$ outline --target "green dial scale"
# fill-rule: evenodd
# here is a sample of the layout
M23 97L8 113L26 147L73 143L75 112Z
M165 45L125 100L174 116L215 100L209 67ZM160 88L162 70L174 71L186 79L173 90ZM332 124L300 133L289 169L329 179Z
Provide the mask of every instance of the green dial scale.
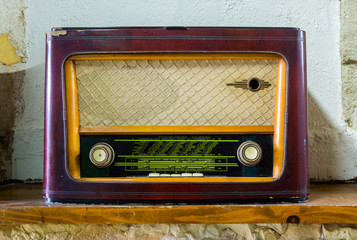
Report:
M234 159L236 156L216 156L211 152L219 143L226 142L239 142L239 140L206 140L164 139L155 139L143 140L135 139L131 140L125 139L115 139L114 142L124 142L131 141L135 143L135 147L130 155L118 155L117 157L125 160L114 163L114 166L118 166L125 167L125 171L166 171L185 172L194 170L199 171L226 171L228 166L233 167L238 166L238 163L230 163L229 158Z

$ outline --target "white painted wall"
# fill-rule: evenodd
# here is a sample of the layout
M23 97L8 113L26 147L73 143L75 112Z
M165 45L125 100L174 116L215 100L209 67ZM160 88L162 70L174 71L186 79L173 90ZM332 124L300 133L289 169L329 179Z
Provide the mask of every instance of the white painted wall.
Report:
M287 0L221 0L170 0L123 0L119 1L105 0L98 1L90 0L69 0L55 1L25 0L26 9L25 14L26 43L28 58L26 76L23 93L26 104L25 111L21 119L17 119L15 131L15 139L13 159L13 179L42 178L43 118L44 72L45 50L45 32L49 31L51 27L66 27L70 26L81 27L128 26L180 26L253 26L276 27L299 27L307 32L307 56L309 104L310 130L310 176L315 179L326 180L331 179L349 179L357 176L357 164L356 160L357 152L357 133L345 124L342 116L339 41L339 16L340 2L336 0L316 0L312 1L304 0L293 1Z

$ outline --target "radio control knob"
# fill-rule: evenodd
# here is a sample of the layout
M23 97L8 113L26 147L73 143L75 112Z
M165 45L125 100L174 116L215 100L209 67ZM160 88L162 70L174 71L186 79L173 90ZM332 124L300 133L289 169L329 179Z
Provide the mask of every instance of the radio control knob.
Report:
M113 160L114 162L115 153L113 149L109 144L102 142L95 144L91 149L89 154L89 158L92 163L96 166L100 168L104 168L107 167L112 164Z
M260 146L256 142L252 141L244 141L239 147L237 151L237 157L238 159L243 165L248 166L253 166L257 165L260 161L262 157L262 150Z

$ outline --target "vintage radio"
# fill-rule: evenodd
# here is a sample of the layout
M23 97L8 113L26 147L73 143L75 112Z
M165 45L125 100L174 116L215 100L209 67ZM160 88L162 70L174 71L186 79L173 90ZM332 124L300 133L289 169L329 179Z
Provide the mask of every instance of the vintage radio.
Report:
M237 202L246 200L299 201L306 200L309 188L307 166L306 78L305 65L305 33L297 28L237 28L129 27L125 28L56 28L47 34L44 166L44 197L49 201L72 202L197 202L205 203L225 201Z

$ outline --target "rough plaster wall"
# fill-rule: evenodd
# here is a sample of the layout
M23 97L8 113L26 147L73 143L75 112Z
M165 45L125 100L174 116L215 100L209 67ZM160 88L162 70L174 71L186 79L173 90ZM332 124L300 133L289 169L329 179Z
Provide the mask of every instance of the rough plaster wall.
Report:
M320 180L341 179L350 179L357 176L357 164L355 160L357 155L356 140L357 134L348 127L342 116L341 75L339 48L339 12L340 2L336 0L301 1L277 0L254 1L240 0L227 0L223 1L209 0L190 1L186 0L163 1L165 0L116 1L104 0L99 3L95 1L75 1L71 0L51 1L25 0L26 37L28 60L23 95L26 106L23 117L16 122L13 163L13 178L19 179L36 178L42 178L43 105L44 81L45 39L44 33L54 26L102 27L107 26L165 26L169 25L198 26L232 26L299 27L307 32L307 56L309 108L309 145L310 175L312 179Z
M11 164L12 148L14 131L13 129L16 118L20 115L23 108L23 104L21 94L22 86L24 75L24 71L19 71L12 73L0 73L0 140L0 183L10 180L12 176L11 171Z
M344 119L351 129L357 132L357 35L356 31L357 27L357 6L356 1L352 0L344 0L341 4L341 61L342 65L341 74L342 78L343 110Z
M180 225L174 224L138 225L125 224L107 225L72 225L64 224L58 225L46 224L44 225L0 225L0 239L5 240L15 239L22 240L28 240L32 239L37 240L43 239L60 240L81 240L102 239L109 240L113 239L120 240L199 240L282 240L333 240L353 240L357 239L357 225L335 224L327 224L323 225L317 224L244 224L194 224L188 225L184 224Z
M332 110L336 107L335 117L340 119L331 120L329 112L318 106L325 99L315 98L310 98L309 106L310 108L309 135L310 139L310 176L318 180L345 179L356 179L357 173L357 75L357 36L356 32L357 24L357 2L354 0L342 0L340 7L340 43L341 77L336 77L334 81L338 84L336 90L341 91L341 96L334 96L332 92L326 94L331 97L330 105ZM326 81L316 82L318 84L331 84ZM321 150L327 154L320 154ZM343 109L340 113L340 105Z
M21 117L21 113L23 109L22 92L22 85L25 74L24 70L26 58L25 32L23 12L25 8L23 0L10 1L0 0L0 85L0 183L10 179L12 175L11 170L11 166L12 148L14 131L15 119Z
M318 224L305 225L287 224L213 224L200 224L182 225L172 224L140 225L119 224L115 225L30 225L8 226L0 226L0 239L38 239L69 240L76 239L80 240L95 239L104 239L108 240L113 239L122 240L126 239L145 240L198 240L202 239L209 240L283 240L292 240L290 239L300 240L319 239L324 236L327 237L334 231L327 230ZM357 237L356 230L347 229Z
M22 58L22 63L17 64L10 66L5 65L1 63L0 66L0 73L20 71L25 68L25 63L27 59L25 39L25 25L24 12L26 8L23 0L10 0L12 1L4 0L0 0L0 35L7 33L11 44L15 47L16 51L16 55Z

